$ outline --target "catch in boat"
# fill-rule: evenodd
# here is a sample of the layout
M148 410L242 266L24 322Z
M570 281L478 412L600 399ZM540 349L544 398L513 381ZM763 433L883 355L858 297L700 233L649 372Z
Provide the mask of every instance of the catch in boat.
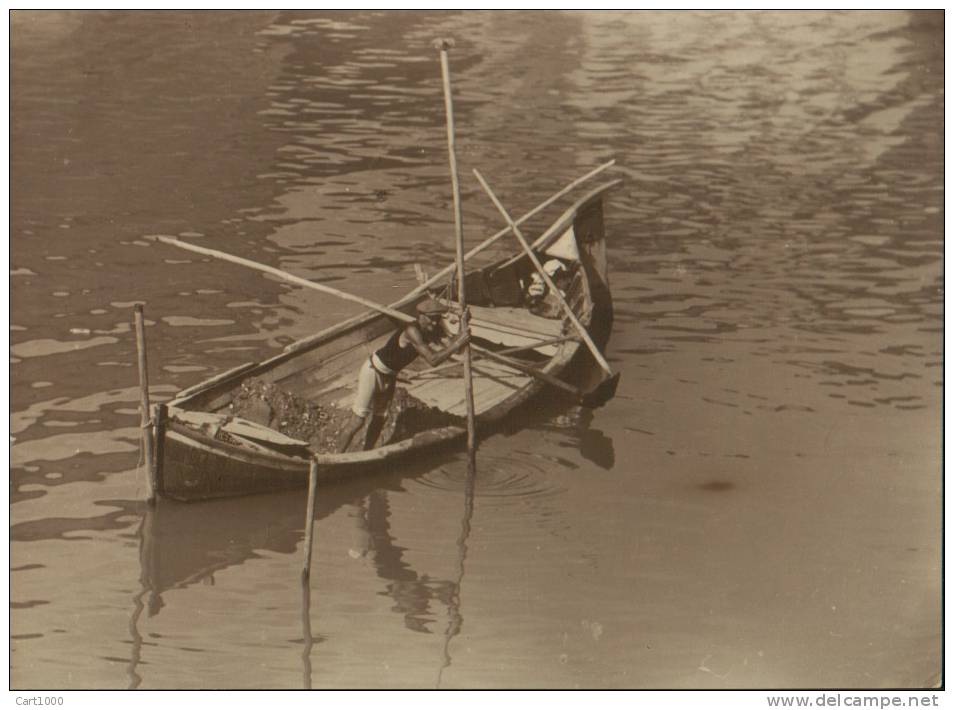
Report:
M159 407L152 426L155 451L151 484L157 497L186 501L268 492L306 486L314 462L321 483L353 477L436 447L461 444L467 434L463 364L456 356L435 368L419 357L397 373L394 392L370 449L359 444L365 432L357 431L349 450L338 450L342 432L351 419L360 369L402 328L417 317L419 303L439 300L448 343L453 342L463 311L451 287L442 292L429 290L448 274L445 269L396 303L371 310L286 347L282 353L263 361L245 364L191 387ZM490 265L466 271L464 280L473 360L471 367L474 419L482 430L545 391L564 391L589 405L613 395L619 374L605 378L598 392L584 393L563 379L575 362L594 358L610 374L599 351L608 340L612 319L603 213L604 196L620 182L616 180L597 186L575 201L531 243L524 241L513 254ZM541 303L540 279L559 293L560 308ZM484 243L473 252L507 233L520 234L515 222ZM581 182L583 178L521 218L521 222Z

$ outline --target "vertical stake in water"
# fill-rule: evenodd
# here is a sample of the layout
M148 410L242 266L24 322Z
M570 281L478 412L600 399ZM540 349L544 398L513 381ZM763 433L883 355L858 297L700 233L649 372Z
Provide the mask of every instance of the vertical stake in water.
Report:
M318 486L318 465L316 461L312 460L310 464L309 475L308 501L307 503L304 557L304 563L302 571L302 579L307 580L310 575L314 528L314 518Z
M313 637L311 629L311 597L310 574L314 532L314 523L315 511L318 488L318 463L312 459L309 470L309 481L305 536L304 561L301 577L302 605L302 628L304 645L302 652L303 674L303 687L309 691L312 687L312 676L311 655L313 644Z
M452 100L447 51L454 43L448 39L438 39L433 44L440 52L447 125L447 138L454 203L458 292L458 299L461 310L460 326L463 332L469 331L469 313L466 307L466 296L464 278L464 258L461 201L455 143L455 132ZM471 356L470 343L463 349L463 363L465 386L465 398L467 413L467 443L470 468L474 469L476 452L476 435Z
M143 310L143 303L137 303L134 307L135 326L138 358L138 365L141 395L141 421L142 447L146 473L146 500L151 506L155 501L155 478L156 474L153 436L150 406Z

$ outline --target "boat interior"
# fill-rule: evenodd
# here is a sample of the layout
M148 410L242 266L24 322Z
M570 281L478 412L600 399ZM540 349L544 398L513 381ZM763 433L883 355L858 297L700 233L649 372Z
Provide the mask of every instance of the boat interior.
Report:
M471 315L472 343L478 347L505 353L509 357L548 369L570 358L579 341L564 331L568 324L562 317L546 317L532 313L524 304L524 294L533 265L524 257L469 273L466 284ZM349 409L355 392L357 369L400 325L383 315L370 320L356 333L331 340L300 359L261 375L286 389L321 405ZM454 416L466 416L462 365L457 357L434 369L421 357L400 373L398 384L412 396L430 406ZM472 365L475 411L478 416L488 412L534 380L531 376L502 363L486 359L474 348ZM584 271L578 264L569 264L574 271L566 295L569 303L581 317L589 304ZM454 301L448 300L451 310L444 318L444 328L449 337L457 332L459 318L453 308ZM448 292L457 292L454 285Z
M541 314L528 296L528 287L537 275L536 267L524 252L468 272L465 283L471 319L475 414L484 421L494 421L539 388L539 380L517 368L487 357L481 350L492 351L549 374L559 374L582 346L573 326L564 316L561 306ZM170 405L179 413L224 418L244 380L257 377L322 407L351 408L359 368L400 325L393 317L378 313L366 313L287 347L285 352L263 362L246 364L180 393ZM559 262L562 271L560 287L569 306L584 326L589 326L594 308L594 294L605 287L605 260L601 195L612 183L590 193L539 236L532 246L540 262ZM458 356L435 368L420 357L400 373L397 386L428 406L458 418L466 416L462 366ZM452 281L431 292L439 298L444 294L451 308L443 321L449 338L456 332L458 318L453 307L457 285ZM393 305L397 309L412 315L418 302L430 294L420 291Z

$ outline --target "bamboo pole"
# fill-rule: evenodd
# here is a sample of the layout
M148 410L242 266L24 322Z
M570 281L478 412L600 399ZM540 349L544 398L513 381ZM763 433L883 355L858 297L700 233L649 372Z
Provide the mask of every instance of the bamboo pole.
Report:
M589 179L604 171L615 164L615 160L611 160L574 181L539 204L515 222L520 225ZM411 299L425 292L457 268L455 261L390 305L393 308L404 305ZM326 330L287 345L283 351L287 352L295 352L309 347L316 341L326 337L328 330ZM466 261L511 231L509 225L466 253L464 257ZM361 314L345 322L349 324L358 322L365 314ZM547 236L545 232L537 241L540 241ZM333 329L341 326L336 324Z
M552 293L556 296L562 305L566 314L573 324L588 347L594 358L607 375L612 377L614 373L585 328L578 319L560 291L545 270L528 242L481 174L475 168L474 173L483 188L508 224L510 229L521 245Z
M567 342L577 342L580 340L575 336L562 336L558 337L539 341L520 346L510 347L496 352L496 354L504 356L531 350L541 347L560 344ZM459 361L454 361L430 368L414 372L409 379L415 379L441 372L461 365Z
M530 365L487 349L475 345L475 350L479 355L508 366L525 374L529 375L570 393L581 400L585 394L582 390L544 371L535 368Z
M469 332L469 313L466 307L462 213L458 169L456 155L454 117L447 51L453 44L450 40L440 39L435 41L435 46L439 49L443 83L446 116L448 149L454 204L456 247L456 260L458 287L458 300L461 310L460 332ZM467 413L467 441L468 455L472 467L475 463L476 439L475 409L474 404L471 351L469 342L462 351L466 409Z
M610 160L572 182L562 189L555 193L519 218L515 223L519 226L589 179L615 165L615 160ZM456 262L443 268L413 290L410 295L414 295L423 292L439 282L457 268ZM508 225L473 248L464 255L465 262L491 245L510 232L510 228Z
M154 504L155 500L155 459L150 404L145 335L144 326L143 303L136 303L134 307L134 313L141 401L140 405L141 417L142 450L145 463L146 499L147 503Z
M562 336L536 342L525 345L511 347L498 351L497 354L502 355L510 355L516 353L523 352L545 346L560 344L571 341L578 342L578 337L570 335L568 336Z
M307 580L310 576L314 529L314 518L318 486L318 464L313 459L310 464L309 475L308 500L307 505L304 550L304 562L302 572L302 579Z
M164 236L156 236L157 241L201 254L245 266L266 273L295 284L316 290L358 303L383 313L398 320L408 323L416 323L416 318L397 310L323 284L317 283L264 264L216 250L181 241L177 238Z

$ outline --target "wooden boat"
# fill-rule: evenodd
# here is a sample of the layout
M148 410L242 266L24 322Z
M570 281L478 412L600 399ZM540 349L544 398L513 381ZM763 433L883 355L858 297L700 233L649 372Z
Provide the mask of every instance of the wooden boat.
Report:
M310 452L302 443L259 425L233 420L229 408L246 378L257 378L323 406L349 407L358 368L396 328L395 319L372 310L288 346L282 353L265 361L243 365L185 390L161 408L156 427L156 465L153 483L157 496L185 501L268 492L307 485L310 459L318 461L320 483L355 476L412 454L461 440L467 434L464 422L441 426L364 451L335 454ZM523 250L514 256L466 273L465 282L472 319L473 343L491 350L522 348L523 370L477 356L473 366L476 422L482 426L495 422L551 385L525 371L527 364L546 375L561 376L577 359L590 356L565 319L537 317L522 305L523 285L534 269ZM603 212L603 196L620 181L611 181L596 188L575 202L533 242L533 252L542 258L559 257L574 273L565 295L576 316L601 348L607 340L613 314L608 282ZM397 385L425 404L455 417L465 416L461 368L431 368L419 360L403 371ZM427 292L414 292L391 307L409 315ZM224 430L230 435L224 440L216 434Z

